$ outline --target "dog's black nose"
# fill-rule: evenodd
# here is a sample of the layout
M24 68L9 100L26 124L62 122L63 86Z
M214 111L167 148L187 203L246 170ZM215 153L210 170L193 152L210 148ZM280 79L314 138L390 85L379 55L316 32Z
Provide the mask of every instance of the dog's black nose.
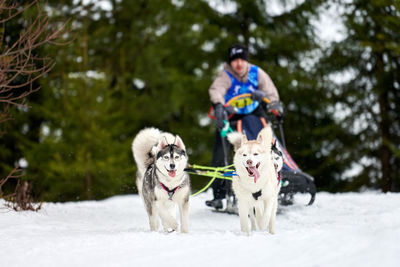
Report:
M175 164L170 164L170 169L175 169Z

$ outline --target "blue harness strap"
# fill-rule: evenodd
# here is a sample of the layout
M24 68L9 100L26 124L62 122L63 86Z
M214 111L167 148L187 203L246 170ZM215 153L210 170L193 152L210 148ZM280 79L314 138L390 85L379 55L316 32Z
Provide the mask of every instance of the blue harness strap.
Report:
M231 80L231 86L225 95L225 103L229 102L229 100L239 95L251 93L256 90L258 90L258 67L254 65L251 65L249 70L247 82L242 82L236 79L234 75L227 71L226 72ZM252 101L243 107L237 107L237 114L248 114L254 111L258 107L259 103L256 101Z

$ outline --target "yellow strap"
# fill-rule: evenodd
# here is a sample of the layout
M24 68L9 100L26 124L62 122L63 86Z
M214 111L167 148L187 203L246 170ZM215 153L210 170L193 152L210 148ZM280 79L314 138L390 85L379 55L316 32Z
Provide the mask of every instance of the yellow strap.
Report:
M251 94L249 93L245 93L247 94L242 94L234 97L229 100L226 104L226 105L230 105L230 104L238 99L243 98L251 98ZM263 102L267 103L268 105L271 101L266 97L264 97L263 100Z

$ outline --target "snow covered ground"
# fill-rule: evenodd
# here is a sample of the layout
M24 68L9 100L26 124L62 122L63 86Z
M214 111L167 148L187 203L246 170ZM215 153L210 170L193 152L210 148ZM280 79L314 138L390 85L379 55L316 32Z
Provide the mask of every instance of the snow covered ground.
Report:
M249 237L239 231L239 216L212 212L203 204L205 200L210 198L210 193L202 194L191 199L190 234L153 232L149 231L146 214L140 198L136 195L130 196L118 196L102 201L92 201L63 203L45 203L39 212L15 212L5 208L0 208L0 266L166 266L336 266L400 266L400 194L383 194L374 192L337 194L319 193L313 206L308 207L303 205L307 201L306 196L299 196L295 205L282 209L277 217L277 235L271 235L264 232L255 232Z

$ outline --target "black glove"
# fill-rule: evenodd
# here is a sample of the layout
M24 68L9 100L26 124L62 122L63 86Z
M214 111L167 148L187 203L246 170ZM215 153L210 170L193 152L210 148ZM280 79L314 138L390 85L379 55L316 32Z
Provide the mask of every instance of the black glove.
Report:
M217 128L220 129L221 129L224 127L224 123L223 120L227 120L227 116L224 108L222 104L221 103L217 103L214 107L215 120Z
M283 106L282 102L278 101L274 101L274 102L269 103L267 107L268 112L269 112L273 113L276 117L281 118L283 116L284 112Z
M251 99L254 100L259 101L257 102L262 102L264 97L266 97L266 95L263 91L257 90L256 90L252 92L251 95Z
M225 107L224 107L226 112L228 113L226 114L235 114L237 113L237 109L234 107L230 105L229 105Z

